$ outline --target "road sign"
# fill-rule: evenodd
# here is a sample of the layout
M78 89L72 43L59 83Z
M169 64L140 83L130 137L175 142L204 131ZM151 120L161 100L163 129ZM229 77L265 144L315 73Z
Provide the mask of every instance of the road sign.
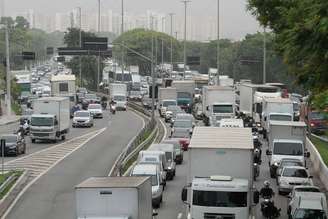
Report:
M22 52L22 59L25 60L35 60L35 52Z
M54 47L47 47L46 51L47 55L53 55L54 53Z
M58 57L57 58L57 62L65 62L65 56L60 56Z
M83 49L87 50L104 51L108 49L108 38L104 37L93 37L91 38L84 38L83 41Z
M188 56L187 59L187 65L200 65L200 57L198 56Z
M57 49L58 53L58 55L65 56L81 56L94 55L99 56L99 55L103 57L112 57L112 50L111 48L107 50L98 51L94 50L88 50L79 48L69 47L62 47Z

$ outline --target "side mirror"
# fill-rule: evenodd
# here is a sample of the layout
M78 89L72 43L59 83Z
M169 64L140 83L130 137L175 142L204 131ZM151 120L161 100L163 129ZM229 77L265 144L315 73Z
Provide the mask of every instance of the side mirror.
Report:
M267 121L267 117L264 117L264 121Z
M186 186L182 189L181 195L181 199L185 204L187 201L187 193L188 191Z
M310 176L307 178L311 179L314 177L312 176Z
M266 150L266 155L270 156L271 154L272 156L272 151L268 150Z
M310 152L306 151L308 152L305 152L304 156L307 158L311 157L310 156Z
M206 110L209 111L209 106L206 106Z
M163 182L161 182L160 185L164 186L166 184ZM163 178L163 177L162 176L162 178Z
M254 204L258 204L259 202L260 195L259 191L255 190L257 191L254 191L253 196L253 200Z
M287 198L290 199L292 198L290 193L289 195L288 193Z

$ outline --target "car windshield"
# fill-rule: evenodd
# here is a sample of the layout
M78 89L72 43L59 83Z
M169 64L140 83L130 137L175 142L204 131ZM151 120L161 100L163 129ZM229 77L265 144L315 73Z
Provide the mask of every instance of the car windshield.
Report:
M298 188L294 188L295 191L300 192L321 192L318 188L312 187L300 187Z
M192 126L192 122L187 120L177 120L176 122L175 120L173 127L178 128L191 128Z
M88 109L101 109L101 105L95 104L90 104L88 107Z
M295 213L295 219L327 219L327 218L324 211L323 210L311 209L297 209Z
M173 138L190 138L190 136L189 132L173 132L172 137Z
M311 112L310 117L312 120L324 120L324 114L319 112Z
M17 136L1 136L1 139L3 139L7 142L5 143L15 143L17 139Z
M85 94L85 98L88 99L97 99L97 96L94 94Z
M126 97L124 96L114 96L113 99L115 101L126 101Z
M75 112L75 116L78 117L89 117L89 112L83 112L79 111L81 112Z
M53 118L51 117L32 117L31 120L31 126L52 126L53 124Z
M270 115L270 120L281 121L292 121L292 116L288 115L281 115L275 114L277 115Z
M276 142L275 144L274 142L274 147L273 154L278 155L283 155L298 156L302 156L303 154L303 145L300 143L296 143L280 142Z
M132 176L138 176L151 177L152 185L153 186L157 186L159 184L158 181L157 176L156 175L144 174L134 174L133 172Z
M302 163L301 163L298 161L285 161L281 162L281 167L288 166L303 166Z
M288 168L284 168L282 176L286 177L290 177L307 178L308 176L308 175L305 169Z
M177 102L175 101L163 101L163 107L174 106L178 105L177 104Z
M229 192L207 191L203 191L193 190L193 199L192 201L193 205L199 206L214 207L246 207L247 205L247 192Z
M233 113L233 106L231 105L214 105L213 108L213 113Z
M300 104L298 103L293 103L293 111L299 111L300 109Z

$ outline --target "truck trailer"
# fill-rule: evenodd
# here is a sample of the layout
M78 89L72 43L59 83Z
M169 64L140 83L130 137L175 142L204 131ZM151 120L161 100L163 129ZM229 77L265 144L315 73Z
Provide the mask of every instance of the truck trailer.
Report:
M176 80L172 82L172 87L176 88L177 92L177 102L179 106L187 112L191 113L193 103L193 99L195 87L195 82L192 80L184 80L178 81L180 80Z
M170 105L177 105L177 92L176 88L168 87L166 88L159 88L158 93L158 109L161 116L164 116L166 112L167 107Z
M114 101L116 104L116 108L126 110L127 108L127 85L125 84L116 83L113 83L109 84L109 93L111 101Z

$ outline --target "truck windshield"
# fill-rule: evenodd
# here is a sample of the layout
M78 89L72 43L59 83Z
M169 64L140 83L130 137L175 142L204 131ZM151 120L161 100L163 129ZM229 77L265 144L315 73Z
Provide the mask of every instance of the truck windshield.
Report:
M126 101L126 97L124 96L115 96L113 97L114 101Z
M295 213L295 219L327 219L326 215L325 215L324 211L315 209L297 209Z
M289 115L284 115L272 114L274 115L270 115L270 120L281 121L292 121L292 117Z
M191 128L192 126L192 122L189 120L178 120L174 122L174 127L177 128Z
M88 99L93 99L91 100L97 99L97 96L94 94L85 94L85 98Z
M189 98L187 99L191 98L191 94L186 92L180 92L177 94L177 98Z
M233 106L231 105L213 105L213 113L233 113Z
M53 123L53 118L49 117L32 117L31 120L31 126L53 126L54 122Z
M175 101L163 101L163 107L167 107L173 105L171 106L176 106L177 104L177 102Z
M298 156L302 156L303 154L303 146L301 143L283 142L276 142L274 145L274 149L273 154L278 155L285 155Z
M166 163L167 162L174 160L173 159L173 153L171 152L165 152Z
M211 207L247 207L247 192L233 192L211 191L203 191L193 190L193 205Z
M274 93L279 92L280 88L276 87L260 87L256 89L258 92L269 93Z

